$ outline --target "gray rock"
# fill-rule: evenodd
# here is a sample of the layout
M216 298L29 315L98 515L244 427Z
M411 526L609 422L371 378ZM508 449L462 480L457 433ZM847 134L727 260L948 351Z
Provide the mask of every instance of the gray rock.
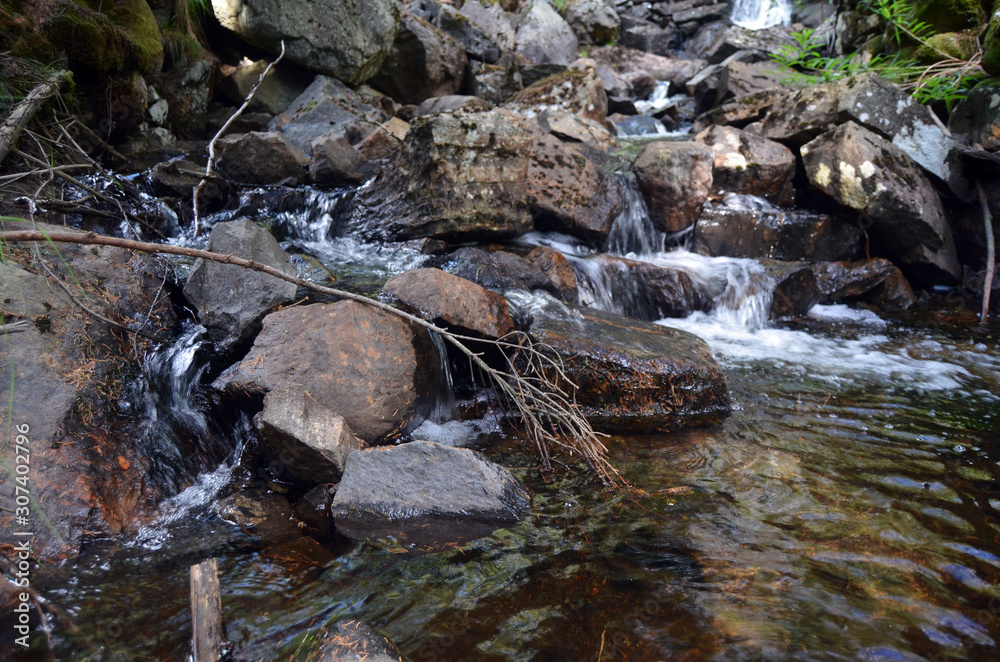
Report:
M596 428L612 430L640 429L691 422L728 411L730 400L726 379L704 341L686 332L647 322L633 320L601 311L566 306L552 299L546 302L535 296L529 301L515 300L531 317L530 333L561 359L565 378L579 387L574 390L568 385L582 411Z
M469 58L489 63L495 63L500 58L501 50L489 28L480 27L475 19L448 5L443 5L435 0L417 0L410 4L410 12L437 27L440 31L454 39L463 49ZM493 21L487 19L487 23L492 25Z
M531 0L529 5L518 26L516 33L516 52L533 64L555 64L567 66L576 59L576 50L578 46L578 40L572 29L547 0Z
M603 123L575 114L561 110L543 110L535 119L540 129L563 142L572 143L583 143L604 151L611 151L617 144L614 136Z
M345 130L361 121L379 124L389 118L382 110L367 103L355 92L336 79L326 76L317 76L305 91L281 114L275 117L268 126L270 131L279 131L306 154L311 148L312 141L332 131Z
M449 95L429 98L422 102L413 113L413 119L424 116L444 112L467 111L487 111L493 106L488 100L475 96Z
M254 424L262 435L268 454L275 458L268 466L278 478L310 484L336 482L342 474L347 456L351 451L363 448L367 445L354 435L344 419L300 389L283 387L271 391L264 397L264 409L254 417Z
M544 111L558 110L579 115L584 118L598 122L603 122L607 115L607 97L600 78L593 69L571 69L558 74L546 77L527 87L505 103L504 107L532 116Z
M225 371L215 382L216 388L259 396L280 388L294 388L307 392L316 403L343 417L350 429L367 442L373 443L397 437L410 427L417 427L431 410L439 385L439 359L427 332L389 313L352 301L341 301L331 304L318 304L288 308L267 316L251 350L243 360Z
M360 184L373 174L373 169L367 159L340 134L332 133L321 137L313 141L311 148L312 157L308 167L309 179L315 186L347 186Z
M853 122L849 122L801 147L801 153L809 180L815 186L847 208L863 212L894 257L906 265L920 265L933 268L923 276L932 281L960 279L961 272L952 235L939 198L931 183L912 160L903 151L871 131Z
M594 44L601 45L612 43L617 40L621 27L621 20L615 10L611 0L570 0L566 7L566 21L574 31L580 44Z
M758 198L737 194L727 194L720 202L706 204L697 222L692 239L692 250L706 255L751 258L768 258L780 260L832 260L850 258L860 249L861 230L856 226L841 223L827 215L795 210L782 210Z
M599 62L614 67L628 79L630 72L644 72L655 80L669 82L673 89L683 87L692 77L705 68L707 61L700 59L686 59L665 57L620 46L593 48L590 56Z
M677 232L687 229L695 223L713 186L714 153L703 144L690 141L658 141L647 144L633 164L639 187L648 206L651 219L657 229L664 232Z
M954 192L964 197L968 194L968 186L962 174L960 157L953 141L930 116L931 110L919 104L896 86L874 73L866 73L828 83L808 87L788 95L773 105L760 130L763 137L799 146L835 126L851 121L877 133L907 154L916 163L948 184Z
M459 11L474 24L484 31L497 45L501 54L512 51L516 48L516 31L508 16L499 3L490 3L487 7L474 0L463 3Z
M410 309L418 312L425 319L440 320L449 328L454 328L464 335L472 334L494 339L508 335L515 330L506 302L503 297L473 282L438 269L426 268L404 272L390 279L383 288L383 293Z
M491 462L477 452L426 441L415 441L397 446L355 451L348 456L346 468L330 510L339 529L342 522L362 523L367 522L380 523L424 517L441 517L501 523L515 523L529 506L529 495L523 486L504 468Z
M275 115L284 112L297 97L302 94L315 77L282 62L270 70L250 101L249 109L266 112ZM237 106L241 105L254 87L260 81L260 77L271 63L262 59L248 65L239 67L219 84L219 91Z
M215 175L206 177L204 167L187 160L181 159L158 163L150 171L150 183L156 195L190 199L193 195L193 191L203 179L207 182L199 193L199 202L203 209L211 207L213 203L223 200L225 195L227 184L223 179Z
M282 185L295 186L305 181L309 159L304 152L294 145L282 133L272 132L252 132L244 134L223 137L216 142L216 169L232 181L243 184L256 185Z
M949 128L952 132L966 135L972 142L980 144L985 149L991 151L1000 150L1000 82L986 82L972 89L966 98L957 104L951 114L949 121Z
M289 60L352 84L362 83L378 71L398 32L402 0L369 0L359 3L346 3L335 0L319 0L312 2L283 2L279 0L212 0L213 13L222 25L248 41L274 53L280 51L280 42L284 39Z
M198 259L193 266L184 287L184 294L198 311L199 319L208 331L210 337L222 351L250 339L260 328L260 323L264 316L276 306L293 300L297 289L294 284L263 273L236 266ZM219 223L213 228L206 249L223 254L231 254L276 268L290 276L296 276L295 269L272 235L267 230L246 219Z
M757 30L751 30L734 24L718 34L712 43L705 49L698 49L693 51L697 56L706 58L710 63L720 63L738 51L746 51L750 53L743 61L770 61L770 53L780 52L782 45L794 46L794 41L791 37L787 28L779 26Z
M662 28L651 22L645 21L641 22L631 22L627 25L623 25L619 42L623 47L645 52L660 56L668 56L671 52L674 39L674 31Z
M399 31L390 51L378 72L371 80L372 85L380 89L398 101L408 104L418 104L429 97L451 95L459 91L468 62L463 48L451 37L443 33L430 23L408 12L404 12Z
M773 105L786 96L788 92L780 87L753 93L730 100L717 107L698 116L695 123L695 130L699 131L711 125L726 125L738 128L743 128L764 118Z
M501 64L493 65L475 62L470 62L471 75L471 93L494 105L499 104L523 89L523 80L519 68L509 62L505 63L501 58Z
M714 153L713 172L713 189L718 192L733 192L761 196L776 203L789 202L793 196L792 182L795 172L796 161L793 152L781 144L735 128L718 126L707 129L696 136L695 141L705 145Z

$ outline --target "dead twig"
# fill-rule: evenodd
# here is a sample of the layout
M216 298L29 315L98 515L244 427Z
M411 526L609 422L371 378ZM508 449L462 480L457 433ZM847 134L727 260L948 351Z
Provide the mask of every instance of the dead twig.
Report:
M995 269L995 245L991 214L988 201L981 180L977 180L976 186L982 212L987 249L987 257L986 272L983 285L983 302L980 321L984 326L987 322L990 304L991 292Z
M44 104L50 99L57 94L61 85L71 78L70 72L61 70L51 75L44 81L38 85L17 105L0 126L0 164L4 161L23 131Z

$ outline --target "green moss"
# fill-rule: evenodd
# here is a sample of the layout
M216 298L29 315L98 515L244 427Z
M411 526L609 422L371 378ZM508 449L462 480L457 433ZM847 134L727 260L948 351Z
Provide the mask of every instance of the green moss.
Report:
M1000 9L998 9L991 18L987 32L983 39L983 48L982 67L990 76L1000 76Z
M915 53L917 59L924 63L931 63L943 60L945 55L949 55L955 58L968 61L975 55L978 49L978 41L975 34L968 32L957 33L949 32L934 35L927 39L927 45L919 47Z
M940 33L958 31L979 26L986 22L986 15L981 0L917 0L914 4L914 17L916 21L924 22L930 25L934 32Z

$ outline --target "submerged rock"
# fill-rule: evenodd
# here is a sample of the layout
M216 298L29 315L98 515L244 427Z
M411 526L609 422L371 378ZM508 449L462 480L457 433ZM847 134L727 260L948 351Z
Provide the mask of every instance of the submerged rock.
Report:
M288 60L352 84L362 83L376 73L388 53L399 28L402 0L367 0L361 3L346 3L333 0L319 0L312 2L283 2L279 0L212 0L213 14L222 25L252 43L275 53L280 51L280 42L284 39Z
M958 280L961 272L951 231L939 197L928 179L904 152L876 134L853 122L849 122L818 138L800 148L809 181L845 207L863 212L892 255L906 265L922 265L934 268L927 275L929 280Z
M243 360L225 371L214 383L217 388L252 395L263 395L276 389L293 388L307 392L316 403L341 416L355 433L370 444L395 437L420 423L432 407L439 383L439 359L427 332L391 314L354 301L341 301L333 304L318 304L289 308L265 317L263 331L258 335L251 350Z
M426 441L414 441L399 446L368 449L351 453L330 509L338 529L345 523L351 523L355 531L365 523L382 524L393 521L427 517L456 518L473 522L514 523L529 505L529 495L523 486L504 468L493 463L477 452Z
M532 302L521 298L516 300L523 313L531 316L530 333L560 359L566 379L577 385L575 399L585 416L598 428L618 431L631 428L640 429L697 422L707 416L721 415L729 410L730 398L726 379L705 342L686 332L595 310L568 307L553 300L541 301L536 297Z
M224 350L251 339L260 328L261 319L276 306L293 300L297 288L295 284L267 274L237 266L208 261L199 258L193 265L184 287L184 294L198 311L199 319L218 348ZM223 255L230 254L273 267L292 277L296 276L296 271L290 260L269 232L251 221L243 220L218 223L213 227L206 249Z
M403 658L389 640L376 632L364 622L356 620L342 620L331 626L327 626L317 635L320 645L315 655L309 658L314 662L402 662Z

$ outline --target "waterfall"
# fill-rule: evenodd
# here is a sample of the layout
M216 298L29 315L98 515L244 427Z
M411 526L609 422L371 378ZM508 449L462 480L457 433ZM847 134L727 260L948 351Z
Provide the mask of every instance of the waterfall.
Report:
M791 21L791 4L789 0L736 0L731 13L731 19L735 24L747 29L756 30L779 25L788 25Z
M654 228L647 207L634 177L618 176L618 182L623 201L622 210L616 218L609 233L606 250L610 253L623 256L633 255L651 255L664 250L665 242L665 235Z

